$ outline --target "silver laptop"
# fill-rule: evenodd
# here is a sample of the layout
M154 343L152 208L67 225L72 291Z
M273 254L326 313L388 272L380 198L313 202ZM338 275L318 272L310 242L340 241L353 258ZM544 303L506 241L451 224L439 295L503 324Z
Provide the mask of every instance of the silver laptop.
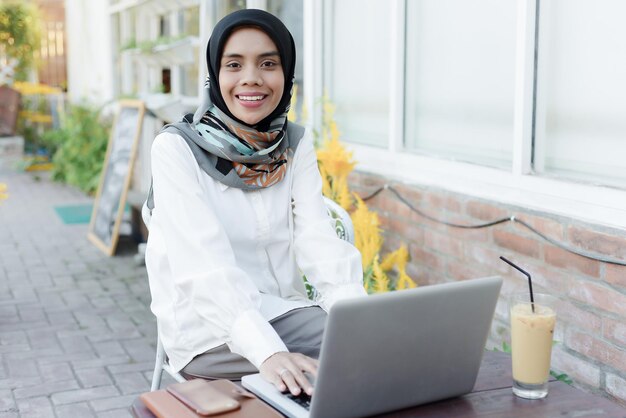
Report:
M328 317L319 360L318 376L314 384L314 393L309 402L304 396L294 400L290 394L283 394L257 374L243 377L243 386L289 417L298 418L343 418L368 416L462 395L471 391L475 383L502 282L500 277L489 277L374 295L369 297L340 301L331 310Z

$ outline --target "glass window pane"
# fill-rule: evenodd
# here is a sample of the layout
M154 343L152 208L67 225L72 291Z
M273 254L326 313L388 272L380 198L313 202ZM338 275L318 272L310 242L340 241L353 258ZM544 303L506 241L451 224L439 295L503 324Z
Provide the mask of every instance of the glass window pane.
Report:
M600 184L626 187L626 78L626 50L624 46L626 31L623 18L626 14L626 2L619 0L553 0L540 3L538 74L538 95L537 99L534 167L537 172Z
M180 10L179 10L178 14L179 26L179 35L184 36L199 36L199 29L200 27L199 22L200 6L194 6Z
M162 15L160 16L159 17L159 37L161 37L165 38L171 36L170 23L169 16L167 15Z
M213 7L213 14L216 18L216 21L212 23L214 25L222 18L231 13L238 10L246 8L246 0L217 0L209 3L209 5Z
M296 115L302 115L303 93L303 70L304 66L303 27L303 0L268 0L267 7L267 11L278 17L285 25L293 36L296 47L296 57L295 82L298 87L296 102Z
M367 7L362 0L326 0L324 4L324 86L336 107L335 116L343 140L386 147L388 143L389 106L390 38L390 10L389 3L385 1L367 2Z
M515 71L516 23L516 2L497 0L422 0L407 2L406 78L405 117L405 145L407 149L425 154L509 169L512 161Z
M182 95L189 96L198 96L198 72L199 70L197 61L195 63L188 65L182 66L180 71L181 79L181 90Z

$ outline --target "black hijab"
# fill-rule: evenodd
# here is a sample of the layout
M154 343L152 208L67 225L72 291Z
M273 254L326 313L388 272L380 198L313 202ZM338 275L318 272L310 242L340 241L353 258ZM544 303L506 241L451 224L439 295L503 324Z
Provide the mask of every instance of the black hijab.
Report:
M254 126L260 131L267 131L271 122L278 116L286 112L290 104L294 79L296 56L295 43L290 33L284 24L275 16L265 11L256 9L245 9L229 14L217 23L208 42L206 55L210 87L210 98L213 104L224 113L238 122L247 125L232 114L228 108L221 94L219 83L219 73L223 49L230 35L238 28L244 26L253 26L258 28L269 36L275 44L279 53L284 75L284 89L282 97L276 109L269 115Z

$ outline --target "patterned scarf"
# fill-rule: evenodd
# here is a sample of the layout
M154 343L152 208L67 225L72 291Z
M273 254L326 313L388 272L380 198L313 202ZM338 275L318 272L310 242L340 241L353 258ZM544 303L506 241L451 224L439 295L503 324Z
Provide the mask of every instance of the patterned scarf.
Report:
M243 182L252 189L269 187L281 181L285 177L289 155L288 141L286 139L287 111L272 121L268 131L262 132L235 120L227 115L218 108L210 104L208 109L195 124L195 128L205 143L197 143L203 149L219 157L232 162L233 169ZM208 79L205 87L208 91ZM204 98L211 97L206 93Z

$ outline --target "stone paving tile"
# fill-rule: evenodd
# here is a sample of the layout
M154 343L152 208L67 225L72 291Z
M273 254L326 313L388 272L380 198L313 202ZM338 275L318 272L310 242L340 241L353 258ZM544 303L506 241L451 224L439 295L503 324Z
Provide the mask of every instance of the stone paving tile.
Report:
M154 368L154 358L152 361L139 363L131 363L127 364L119 365L108 366L107 369L113 374L118 374L139 371L141 372L148 371L152 372Z
M78 353L64 354L55 356L51 356L43 357L38 359L39 364L49 364L62 362L83 361L92 360L96 358L94 352L76 352Z
M130 411L126 408L125 409L121 409L109 411L102 412L97 414L97 418L131 418L133 417Z
M0 418L50 417L55 418L118 418L131 417L128 407L139 393L150 389L156 341L156 322L149 309L150 295L145 268L134 261L136 249L128 239L120 239L120 250L116 256L109 258L87 240L87 225L64 225L54 210L54 206L91 203L92 199L76 189L50 182L44 173L35 174L19 173L0 169L0 182L8 184L10 197L0 205L0 366ZM174 381L164 376L163 386Z
M125 395L115 397L96 400L90 402L91 405L96 412L100 412L114 410L118 410L122 408L130 408L137 395Z
M61 362L57 363L39 364L39 369L41 373L41 377L47 382L55 382L65 380L70 380L75 378L74 374L68 362Z
M30 349L30 345L28 344L9 344L5 345L1 345L0 348L0 354L12 353L17 352L22 352Z
M118 341L113 340L111 341L106 341L98 343L93 345L96 353L101 357L110 357L122 355L126 355L126 352L122 346Z
M113 383L107 371L104 367L95 367L92 368L77 370L75 372L79 380L84 388L88 388L100 386L110 385Z
M16 405L12 395L11 391L7 389L2 389L4 390L0 390L0 414L5 413L13 412L17 411Z
M97 343L105 341L114 340L122 341L123 340L141 338L145 336L135 329L130 332L107 332L93 333L87 336L92 343ZM156 328L156 322L153 327ZM156 344L156 339L154 339L155 342L154 347Z
M18 352L9 353L4 356L9 363L9 367L23 368L33 362L33 363L38 359L43 357L59 355L64 352L54 343L55 344L48 348L32 349L22 351Z
M111 397L119 395L119 390L114 386L110 385L108 386L103 386L91 388L74 390L70 391L56 393L51 396L52 402L56 405L68 404L93 400Z
M32 386L41 383L41 377L18 378L16 377L8 377L8 378L0 380L0 389L14 389L23 387Z
M114 356L97 358L89 360L85 360L71 361L75 371L76 370L104 366L129 363L127 362L131 361L130 356L124 355L118 355Z
M74 403L76 404L62 405L55 407L56 417L59 418L95 418L96 416L87 403Z
M24 399L17 401L17 407L21 418L45 418L54 417L54 412L52 406L48 397L36 397L32 398Z
M46 319L44 310L39 307L34 307L24 306L23 308L19 308L18 311L19 317L21 321L31 321L44 320Z
M122 394L139 394L150 390L150 382L139 372L130 373L118 374L114 376L116 386Z
M23 330L14 331L10 332L4 331L0 332L0 346L7 344L13 344L28 343L27 333Z
M8 362L7 367L9 375L10 376L17 379L22 378L39 377L39 371L35 360L29 359L31 360L22 360L18 362L12 361Z
M147 361L155 356L150 355L150 348L152 345L152 343L147 341L143 339L123 340L122 344L133 360L138 362Z
M64 337L59 337L58 340L62 347L65 353L70 354L80 352L88 351L92 350L92 345L85 336L75 335Z
M35 385L23 387L15 390L13 392L15 399L28 398L38 396L48 396L54 393L66 391L80 388L79 383L75 380L69 380L65 381L55 382L52 384L49 382L42 383Z

